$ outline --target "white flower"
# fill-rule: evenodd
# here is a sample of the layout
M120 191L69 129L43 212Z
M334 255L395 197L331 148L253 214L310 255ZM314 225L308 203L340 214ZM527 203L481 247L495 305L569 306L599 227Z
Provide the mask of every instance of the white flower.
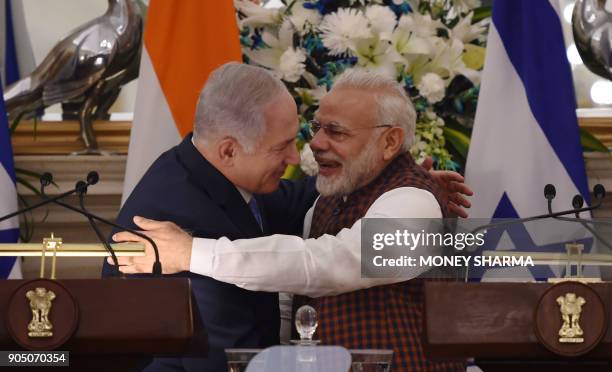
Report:
M377 5L369 6L365 9L365 15L369 22L372 30L375 34L380 34L380 38L387 38L387 40L395 27L397 22L395 14L389 7L385 6Z
M268 9L256 4L249 0L234 0L234 6L238 11L246 16L244 19L240 20L239 25L241 28L246 27L258 27L280 23L282 19L282 12L284 11L284 7L273 9Z
M419 165L423 163L429 156L425 151L420 151L416 160L414 161Z
M461 19L450 32L452 37L460 40L464 43L468 43L478 38L484 34L486 29L486 24L483 20L473 25L472 24L473 12L470 12L466 17Z
M313 9L308 9L303 7L303 3L295 3L291 10L291 14L288 18L300 35L304 35L314 27L318 26L321 23L322 17L319 12Z
M278 32L278 37L268 31L264 31L262 35L262 39L269 48L263 48L252 50L248 48L243 49L244 54L253 62L259 65L269 68L275 76L288 82L297 82L305 70L306 51L301 48L293 48L293 27L289 21L284 21Z
M296 49L296 48L291 47L282 54L280 58L279 71L282 75L281 79L282 79L288 82L297 82L305 71L305 67L306 55L304 51L300 48Z
M310 176L314 176L314 175L318 174L319 170L318 164L315 159L313 152L310 147L308 143L306 143L303 148L300 154L300 166L302 170L305 173Z
M325 16L320 28L323 45L329 49L331 55L341 55L354 50L356 41L371 37L371 31L368 26L368 21L362 12L357 9L347 8L341 8L336 12Z
M440 101L444 98L445 94L445 82L438 74L434 73L427 73L422 77L420 82L417 86L421 95L427 99L429 103L434 104Z
M438 29L445 28L441 21L432 19L430 14L422 14L415 12L404 15L400 18L398 27L400 27L415 33L417 35L424 38L435 37L438 33Z
M434 45L437 37L433 36L419 36L416 31L413 17L404 15L400 19L397 27L393 32L391 36L391 42L394 48L394 52L396 55L396 62L402 63L409 66L417 56L424 55L432 55L434 52Z
M356 43L354 54L358 57L357 66L378 74L392 78L396 78L396 70L393 56L390 52L391 50L389 42L378 38L371 38L369 39L361 40Z
M441 76L449 81L457 75L459 74L463 75L473 83L478 85L480 78L480 73L467 67L463 61L464 45L459 39L453 39L448 43L440 40L438 44L438 52L428 67L430 71L436 72Z

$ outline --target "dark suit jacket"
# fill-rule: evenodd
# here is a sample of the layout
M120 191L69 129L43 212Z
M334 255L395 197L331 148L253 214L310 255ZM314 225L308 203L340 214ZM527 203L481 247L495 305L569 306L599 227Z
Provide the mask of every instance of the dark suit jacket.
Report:
M263 227L262 231L245 201L235 186L208 162L196 149L189 134L179 145L161 155L147 171L121 209L116 223L127 227L136 228L131 219L136 215L157 220L172 221L196 237L211 238L226 237L230 239L252 238L275 233L300 234L304 215L315 199L314 182L284 182L276 193L264 197L255 196L262 213ZM279 313L277 293L254 292L191 273L182 273L177 275L191 277L194 298L208 335L210 348L208 357L204 362L185 358L172 362L182 364L186 370L211 371L227 371L224 348L242 347L261 348L279 343ZM106 263L102 275L110 273Z

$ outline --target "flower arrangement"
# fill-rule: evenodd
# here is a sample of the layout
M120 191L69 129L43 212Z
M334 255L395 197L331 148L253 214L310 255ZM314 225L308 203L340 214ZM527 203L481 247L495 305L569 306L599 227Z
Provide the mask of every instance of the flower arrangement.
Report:
M284 6L277 9L267 9L249 0L234 0L238 15L242 49L246 62L268 68L285 83L296 100L303 123L301 133L298 137L300 149L308 140L306 122L314 115L320 98L332 87L335 78L347 69L355 68L364 69L391 77L402 83L413 102L418 114L415 143L410 151L419 162L431 155L440 169L458 169L465 160L478 93L479 80L484 60L484 50L491 9L480 7L480 0L283 0ZM315 172L316 168L309 159L307 145L302 158L304 171Z

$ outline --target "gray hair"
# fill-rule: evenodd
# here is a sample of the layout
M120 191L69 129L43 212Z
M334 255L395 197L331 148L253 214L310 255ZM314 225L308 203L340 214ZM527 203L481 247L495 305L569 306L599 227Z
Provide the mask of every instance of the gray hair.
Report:
M247 153L252 153L263 135L266 125L263 111L266 105L275 99L282 91L286 89L282 82L276 78L268 71L262 68L234 62L230 62L223 65L212 72L199 96L196 110L194 130L194 140L201 141L207 145L210 141L226 136L234 137Z
M346 87L351 88L374 90L378 91L375 96L378 107L378 117L379 125L397 125L404 129L406 137L404 143L403 149L407 151L412 145L414 141L416 126L416 111L410 99L401 84L390 78L370 72L359 69L350 69L341 74L334 83L333 89Z

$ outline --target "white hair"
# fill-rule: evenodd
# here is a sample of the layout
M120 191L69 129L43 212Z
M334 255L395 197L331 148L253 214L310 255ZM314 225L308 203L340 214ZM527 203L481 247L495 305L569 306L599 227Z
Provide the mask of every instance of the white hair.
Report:
M376 90L375 94L376 102L378 106L378 125L396 125L404 129L406 138L405 139L403 149L407 151L412 145L414 141L416 126L416 111L410 99L401 84L390 78L370 72L358 69L350 69L341 74L334 83L333 89L344 88L352 88L372 90Z
M206 145L213 141L226 136L230 136L236 139L246 153L250 153L254 151L265 131L266 124L263 111L266 105L276 99L281 92L286 89L282 82L276 78L268 71L262 68L234 62L230 62L223 65L212 72L200 94L196 110L194 130L194 140L201 141Z

